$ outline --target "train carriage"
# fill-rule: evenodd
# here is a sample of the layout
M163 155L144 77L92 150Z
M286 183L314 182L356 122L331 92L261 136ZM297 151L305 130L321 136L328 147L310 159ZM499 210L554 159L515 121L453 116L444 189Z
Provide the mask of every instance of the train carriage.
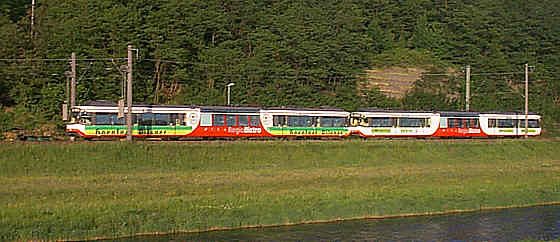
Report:
M256 107L231 107L209 106L200 107L200 121L198 127L188 136L207 138L213 137L217 138L222 137L264 137L269 136L263 128L260 119L260 108Z
M353 131L363 137L427 137L431 136L436 132L439 122L439 114L434 112L416 111L381 110L378 109L361 109L357 112L352 113L352 117Z
M197 117L200 109L194 107L181 105L160 105L136 104L132 109L132 135L135 137L162 137L175 138L187 136L195 129L198 123ZM76 106L72 108L72 117L70 123L67 124L66 131L73 137L93 138L110 137L125 137L127 133L126 119L126 115L119 117L119 108L116 103L104 101L93 101L80 106ZM129 111L125 106L124 112L125 114Z
M432 137L482 137L487 136L481 129L480 118L480 114L477 112L470 112L448 111L442 111L438 112L440 120L439 121L439 127Z
M493 112L491 113L481 113L480 116L481 127L486 135L496 137L509 137L524 136L526 131L528 136L540 136L542 131L541 124L540 115L534 113L530 113L527 115L528 123L527 129L525 128L526 118L525 114L510 112Z
M261 110L261 118L263 126L270 135L276 137L342 137L349 136L351 133L349 126L349 117L350 113L338 108L283 108L268 108Z

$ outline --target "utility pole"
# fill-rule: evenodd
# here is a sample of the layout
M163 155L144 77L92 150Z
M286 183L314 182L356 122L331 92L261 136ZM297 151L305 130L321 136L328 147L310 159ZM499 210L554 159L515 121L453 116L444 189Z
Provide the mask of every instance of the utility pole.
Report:
M127 141L131 142L132 140L132 63L132 45L128 45L128 65L127 72L128 76L127 81L127 112Z
M70 94L70 82L69 80L72 76L72 72L70 71L65 71L64 74L66 78L66 86L65 93L66 97L64 101L63 108L63 120L65 121L69 120L69 111L72 111L70 110L69 110L68 106Z
M470 105L470 74L471 70L470 69L470 65L467 65L466 68L466 101L466 111L469 111Z
M529 76L528 72L529 68L528 62L526 65L525 63L525 132L524 137L527 138L528 138L528 100L529 92L528 87L529 89L528 82Z
M76 87L76 53L74 52L72 52L71 61L71 91L70 104L70 108L74 107L75 105Z

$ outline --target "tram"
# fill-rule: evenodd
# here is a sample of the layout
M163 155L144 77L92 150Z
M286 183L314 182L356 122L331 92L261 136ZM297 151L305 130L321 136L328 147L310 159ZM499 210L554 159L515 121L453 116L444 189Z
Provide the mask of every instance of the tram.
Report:
M178 139L239 138L342 138L354 135L366 138L380 137L457 138L540 136L542 131L540 114L530 113L527 117L523 114L511 112L490 112L430 111L389 110L375 109L361 109L355 112L350 112L337 108L330 107L312 108L290 107L247 107L168 105L135 104L132 108L132 136L144 138ZM90 101L83 105L72 107L71 119L66 126L66 132L73 138L93 139L111 137L116 138L127 137L126 115L121 115L129 111L125 108L120 112L117 103L105 101ZM525 129L526 120L528 125Z

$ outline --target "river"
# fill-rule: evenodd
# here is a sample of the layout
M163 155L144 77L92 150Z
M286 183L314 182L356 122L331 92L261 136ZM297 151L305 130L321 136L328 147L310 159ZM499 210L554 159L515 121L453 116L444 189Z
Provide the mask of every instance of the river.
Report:
M560 206L536 206L538 207L521 208L432 216L407 217L386 219L369 219L317 224L310 224L264 228L245 229L197 233L183 233L161 236L142 236L123 239L120 241L222 241L226 240L257 241L357 241L371 240L384 241L390 240L397 241L507 241L528 240L551 240L560 238Z

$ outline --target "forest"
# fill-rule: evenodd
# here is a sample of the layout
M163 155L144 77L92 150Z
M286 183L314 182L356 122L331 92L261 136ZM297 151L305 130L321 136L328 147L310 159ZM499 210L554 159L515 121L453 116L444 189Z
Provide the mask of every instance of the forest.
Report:
M127 62L127 44L136 49L133 68L133 98L135 103L222 105L226 103L226 84L233 82L231 102L236 105L283 106L291 105L304 107L335 106L351 111L364 107L422 110L465 110L465 66L472 67L470 111L524 111L524 65L529 63L529 111L542 114L545 131L555 128L560 121L560 72L555 68L560 62L560 5L554 0L219 0L36 0L32 11L31 0L13 0L0 2L0 134L18 126L27 130L48 129L62 131L61 108L66 99L66 85L71 53L77 53L77 104L92 100L117 100L122 98L123 67ZM377 87L363 88L367 80L366 70L391 66L422 68L426 72L402 98L386 97Z

